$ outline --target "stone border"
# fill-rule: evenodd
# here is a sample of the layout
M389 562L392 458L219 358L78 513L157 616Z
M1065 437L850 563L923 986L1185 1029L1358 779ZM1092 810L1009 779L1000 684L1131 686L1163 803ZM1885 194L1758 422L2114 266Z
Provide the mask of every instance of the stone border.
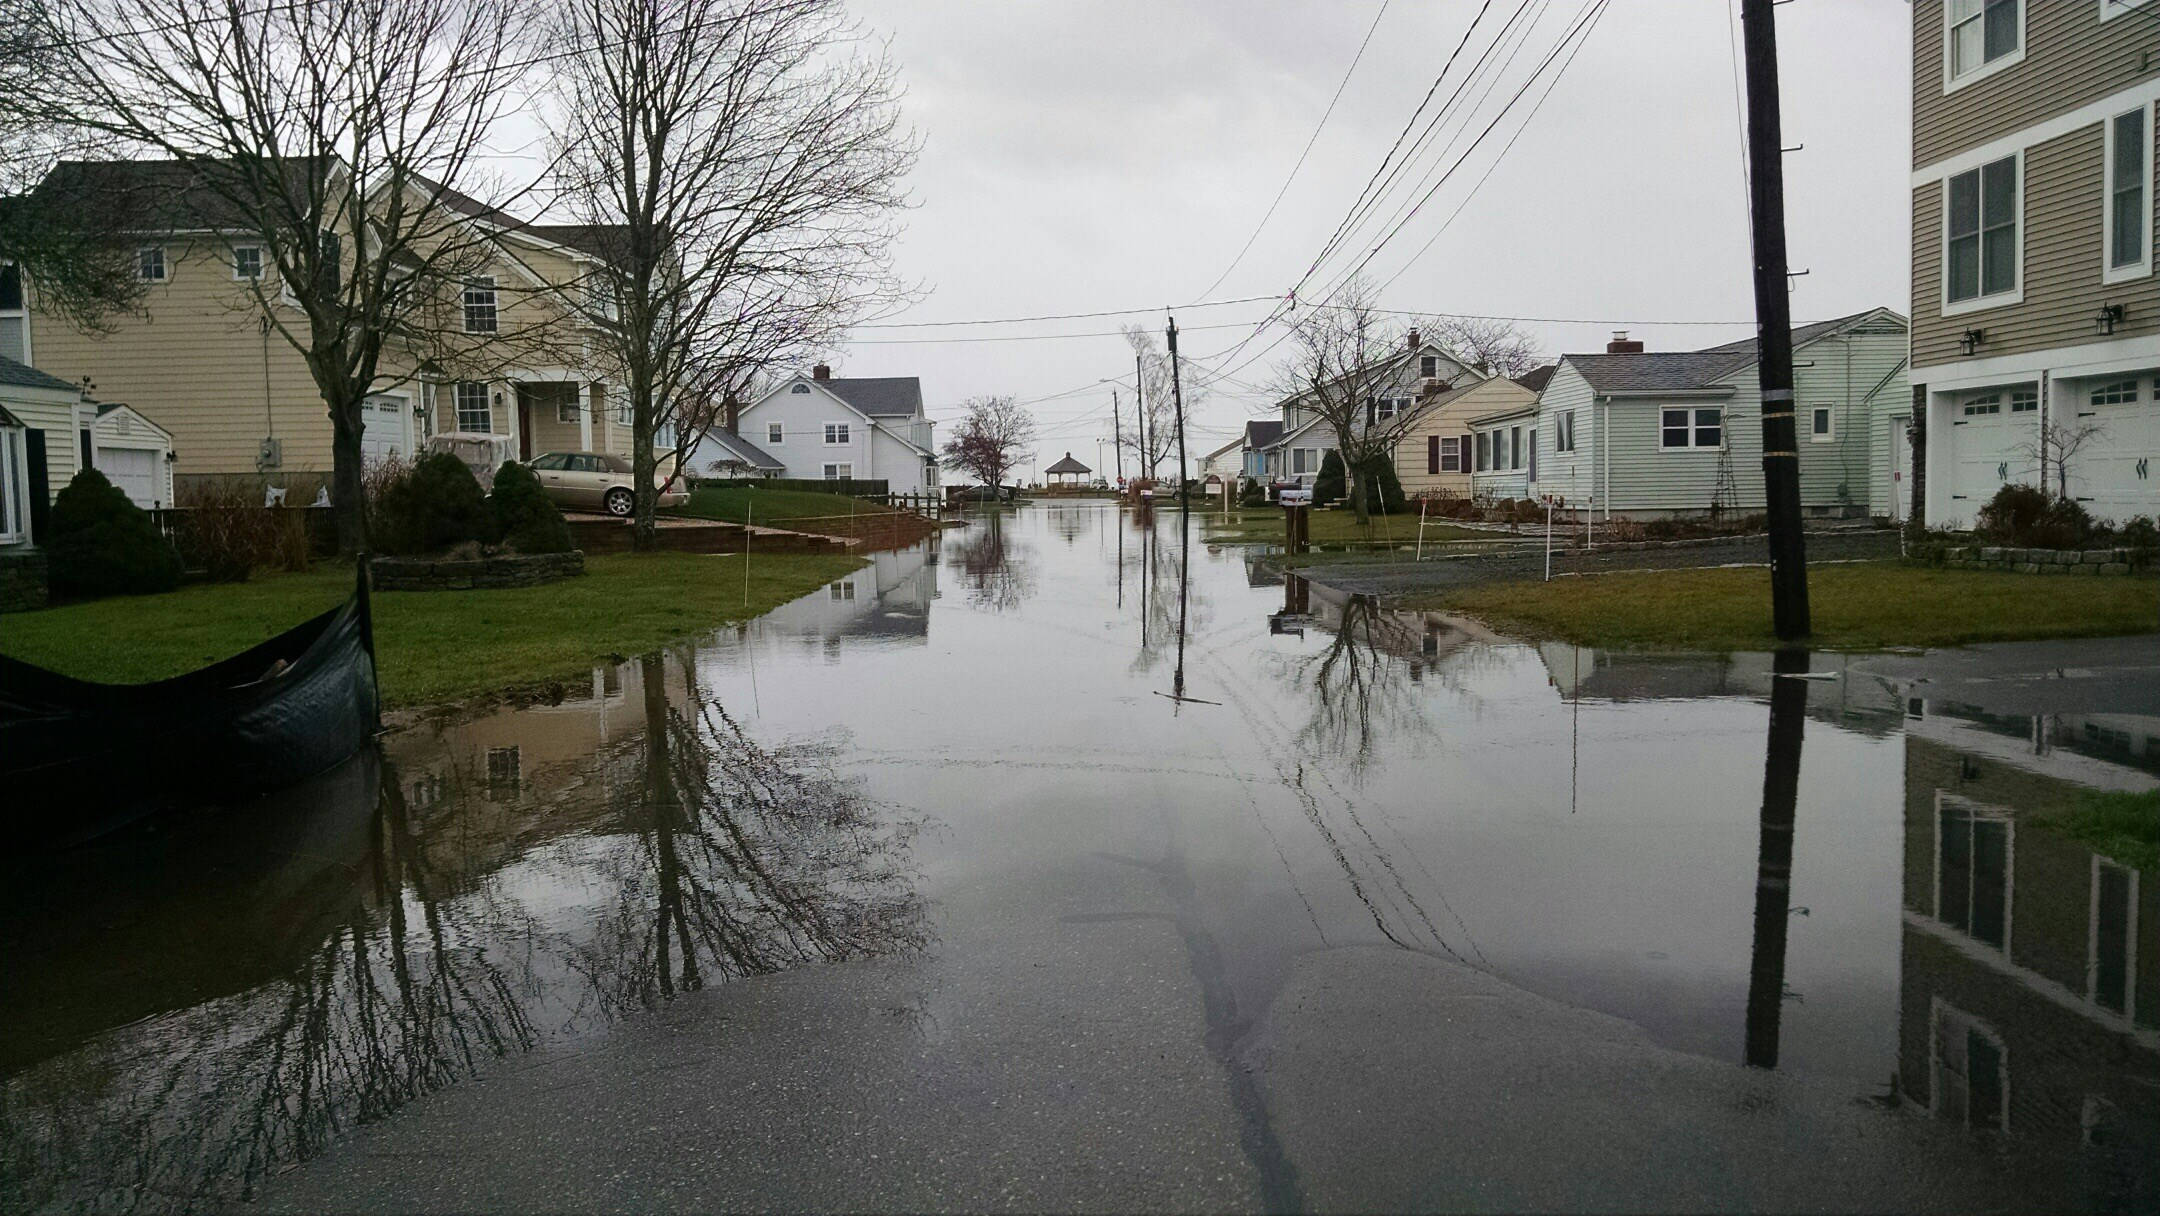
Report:
M26 549L18 552L0 553L0 613L41 609L49 603L47 559L42 550Z
M2033 574L2127 575L2139 573L2153 565L2157 556L2154 551L2129 549L2065 550L1970 545L1941 547L1915 551L1914 558L1951 568L1999 570Z
M370 562L371 585L378 591L429 591L532 586L584 574L584 554L580 549L562 553L529 555L512 554L458 561L421 557L375 557Z

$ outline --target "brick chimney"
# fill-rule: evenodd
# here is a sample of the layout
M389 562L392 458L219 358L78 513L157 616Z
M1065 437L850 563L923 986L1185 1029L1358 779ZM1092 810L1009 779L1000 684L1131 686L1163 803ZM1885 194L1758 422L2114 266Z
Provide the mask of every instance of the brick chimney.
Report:
M1646 348L1641 340L1630 340L1626 331L1613 331L1613 336L1606 349L1607 354L1642 354Z
M814 365L812 370L813 378L819 381L829 380L831 376L831 370L828 364L821 363Z
M724 431L732 435L739 434L740 401L731 394L723 399L721 411L722 427Z
M1420 331L1413 326L1407 332L1406 337L1408 349L1413 352L1419 350L1422 344Z

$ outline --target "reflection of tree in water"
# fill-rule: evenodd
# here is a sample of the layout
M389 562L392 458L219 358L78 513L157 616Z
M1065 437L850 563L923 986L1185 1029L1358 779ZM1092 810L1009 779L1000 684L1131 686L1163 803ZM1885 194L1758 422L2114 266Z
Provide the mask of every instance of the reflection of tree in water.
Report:
M340 794L358 800L349 848L330 868L345 879L312 889L314 937L222 989L178 983L169 1011L62 1045L58 1053L0 1080L0 1180L12 1208L179 1208L242 1195L271 1168L318 1151L336 1135L551 1038L579 1033L675 991L806 962L920 948L928 930L905 858L911 828L893 824L811 750L761 748L715 703L667 704L658 659L645 667L648 731L583 766L628 772L634 779L613 783L613 825L538 843L484 876L445 875L458 857L431 863L392 767ZM482 787L454 778L424 829L436 843L494 827ZM564 888L606 891L589 918L564 918ZM251 941L205 943L204 955L247 950ZM125 941L105 943L118 960L134 961ZM510 818L531 817L538 800L528 795ZM340 808L300 806L292 813L336 815ZM295 854L282 864L324 864Z
M1371 595L1354 595L1345 600L1326 649L1293 665L1294 678L1309 686L1313 711L1296 738L1301 750L1340 759L1357 775L1375 758L1376 725L1406 733L1422 733L1429 729L1415 685L1427 670L1423 660L1402 657L1383 644L1381 632L1393 623Z
M970 529L968 535L955 546L970 603L996 611L1005 611L1016 607L1035 592L1035 572L1029 553L1008 541L1002 521L1002 513L993 511L981 526Z

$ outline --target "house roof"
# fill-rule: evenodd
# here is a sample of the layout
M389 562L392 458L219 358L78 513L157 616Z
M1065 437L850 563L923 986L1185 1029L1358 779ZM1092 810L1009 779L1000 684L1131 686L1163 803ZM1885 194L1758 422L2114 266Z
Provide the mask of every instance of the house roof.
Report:
M80 392L80 387L5 356L0 356L0 385L66 392Z
M1267 420L1255 419L1246 423L1243 441L1245 446L1256 449L1268 447L1282 437L1283 423L1279 420L1271 419Z
M123 230L256 228L258 223L218 191L212 176L232 161L148 159L104 161L63 160L56 164L30 193L45 205L85 207L109 225ZM312 160L294 157L284 162L295 176L304 174Z
M1697 351L1624 354L1571 354L1563 357L1577 368L1595 392L1604 396L1684 391L1706 388L1757 362L1757 339L1750 338ZM1887 310L1878 308L1797 327L1791 332L1795 348L1832 335Z
M628 229L625 225L560 224L532 224L523 226L519 231L550 242L568 247L604 261L616 261L624 255L623 242Z
M1474 427L1537 414L1540 405L1534 400L1480 416L1469 420L1469 425Z
M924 410L919 377L875 377L871 378L831 378L814 380L815 385L832 393L866 415L873 417L922 417Z
M739 434L720 429L714 429L707 432L707 437L741 462L755 468L780 470L785 468L784 464Z
M1043 471L1047 474L1087 474L1092 472L1091 468L1074 459L1069 451L1062 459L1046 467Z
M1559 366L1555 363L1533 369L1521 376L1511 378L1513 382L1534 393L1541 393Z
M1203 456L1202 461L1208 461L1241 449L1245 441L1244 436L1240 435Z

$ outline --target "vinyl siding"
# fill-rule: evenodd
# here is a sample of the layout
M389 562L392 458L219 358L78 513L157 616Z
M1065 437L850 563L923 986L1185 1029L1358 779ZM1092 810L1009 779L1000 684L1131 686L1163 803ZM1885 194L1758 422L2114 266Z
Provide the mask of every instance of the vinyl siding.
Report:
M0 405L27 429L44 432L49 496L57 496L77 472L79 439L77 433L76 410L80 395L0 384Z
M2153 56L2154 11L2125 13L2102 23L2098 0L2025 0L2025 59L1948 94L1944 92L1943 0L1916 0L1913 6L1913 164L1916 169L1973 146L2011 134L2044 119L2097 100L2160 72L2160 56Z
M1533 393L1514 382L1498 377L1481 383L1449 401L1416 417L1398 441L1394 453L1398 478L1406 495L1433 494L1468 495L1472 489L1472 472L1429 473L1429 438L1437 436L1456 436L1465 443L1465 470L1470 469L1468 446L1471 440L1469 419L1503 411L1535 400Z
M2103 283L2104 126L2098 122L2025 150L2022 302L1942 317L1942 183L1925 183L1913 193L1913 363L1923 369L1964 360L1959 338L1967 328L1981 328L1987 337L1973 357L1986 358L2098 341L2095 318L2103 303L2123 304L2127 314L2112 336L2121 339L2160 333L2160 277L2109 284ZM2160 190L2148 190L2149 208Z
M1887 481L1889 455L1879 436L1888 437L1884 420L1890 412L1909 413L1910 395L1904 370L1906 335L1903 327L1886 326L1813 342L1796 356L1796 375L1796 398L1803 506L1887 515L1887 495L1878 483ZM1814 442L1811 430L1813 411L1818 405L1832 408L1833 438L1828 442Z
M1578 505L1591 500L1596 485L1597 447L1595 397L1587 380L1573 365L1563 360L1540 397L1539 428L1538 494L1559 495L1567 504ZM1568 410L1574 411L1575 450L1568 454L1556 452L1557 417Z

